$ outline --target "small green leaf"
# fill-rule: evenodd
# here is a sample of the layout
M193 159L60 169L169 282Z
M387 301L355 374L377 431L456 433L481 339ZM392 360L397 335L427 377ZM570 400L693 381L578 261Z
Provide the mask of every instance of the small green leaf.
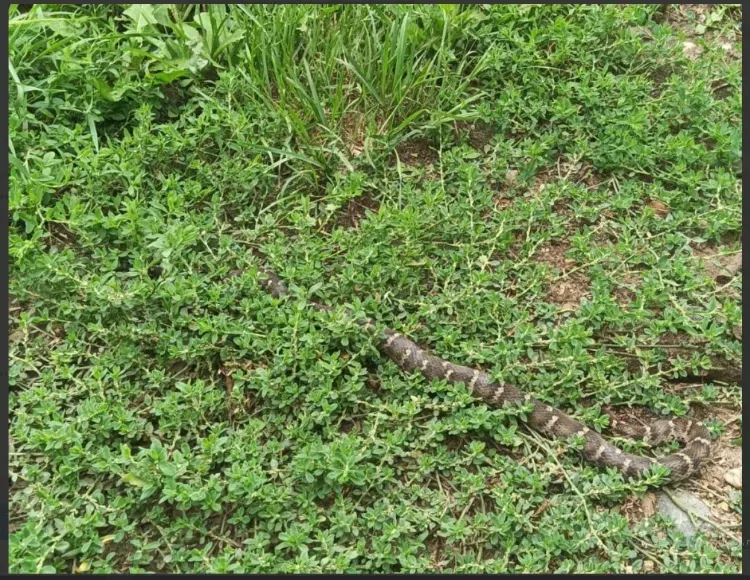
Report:
M148 26L156 23L157 21L154 12L153 5L147 4L133 4L122 13L134 22L136 32L140 32Z
M165 475L169 477L174 477L176 474L176 469L174 465L168 462L160 462L158 466L161 472Z
M136 487L144 487L148 483L140 479L131 473L122 476L122 481Z

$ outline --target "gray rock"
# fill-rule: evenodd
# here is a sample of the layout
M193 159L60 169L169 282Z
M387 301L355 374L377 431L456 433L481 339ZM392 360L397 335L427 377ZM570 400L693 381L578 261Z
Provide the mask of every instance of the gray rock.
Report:
M741 468L735 468L727 471L724 476L724 480L729 484L738 489L742 489L742 473Z
M697 59L703 51L703 49L692 42L686 41L683 44L683 56L693 61Z
M686 537L691 537L699 530L706 531L712 528L707 523L697 518L694 518L695 524L685 510L692 511L706 518L711 519L711 510L707 505L694 495L689 492L682 490L673 490L672 494L680 505L676 505L668 495L662 491L657 493L658 512L668 518L674 521L676 528L684 533Z

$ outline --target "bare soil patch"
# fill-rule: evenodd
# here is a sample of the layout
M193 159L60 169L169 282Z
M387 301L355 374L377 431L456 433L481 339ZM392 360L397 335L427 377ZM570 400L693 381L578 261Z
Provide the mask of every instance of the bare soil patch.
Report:
M488 123L481 121L477 121L472 123L467 121L460 121L455 123L454 128L457 135L467 134L467 141L471 147L479 151L484 152L485 147L491 142L495 134L493 127Z
M50 221L46 223L49 234L48 241L49 246L61 250L68 248L74 248L78 246L77 237L64 223Z
M368 210L376 214L381 204L367 193L364 193L360 196L352 199L342 208L336 221L337 225L347 228L358 228L361 221L365 217Z
M357 157L364 151L366 135L366 120L364 115L354 112L347 112L342 119L342 139L348 150L351 157Z
M699 249L694 249L694 256L702 266L708 276L720 284L725 284L731 281L737 273L741 271L742 267L742 252L740 248L739 252L729 249L708 245Z
M567 274L575 266L575 261L566 257L566 253L570 250L571 246L569 242L563 241L540 248L535 258L538 262L548 265L560 271L561 275L549 284L546 298L552 303L567 309L577 308L583 298L590 295L590 280L583 272L579 271Z
M406 165L422 165L426 166L435 165L439 160L439 154L430 141L426 139L412 139L414 140L405 141L401 143L396 147L396 151L401 162Z
M710 45L719 45L724 52L727 59L739 60L742 54L734 47L734 43L743 41L734 31L720 30L708 27L711 22L711 15L720 9L719 5L709 4L680 4L678 5L666 5L663 12L665 22L674 28L681 31L687 40L683 45L683 55L694 61L702 51L700 44L701 40ZM737 7L728 9L724 14L724 19L738 19L741 8ZM700 27L707 27L703 32Z
M622 307L625 307L635 299L637 288L642 284L642 275L634 271L632 272L627 272L619 281L615 281L616 288L613 289L613 295L618 304Z

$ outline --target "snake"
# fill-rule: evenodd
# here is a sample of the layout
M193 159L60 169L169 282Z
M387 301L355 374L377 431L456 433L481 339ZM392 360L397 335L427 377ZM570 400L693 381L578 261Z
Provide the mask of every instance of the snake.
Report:
M698 474L711 452L710 432L700 422L684 417L657 420L645 425L630 423L609 417L609 423L614 432L652 446L676 440L685 446L681 450L658 458L638 456L624 451L606 440L598 433L582 424L563 412L504 382L494 381L490 374L482 370L454 363L430 353L407 337L390 328L385 328L378 337L378 350L390 359L405 373L420 372L427 380L441 380L451 384L463 383L477 397L491 407L500 407L516 404L531 406L532 410L526 416L527 425L543 436L552 439L569 440L575 436L582 438L584 446L577 448L584 459L596 466L615 469L628 479L637 479L657 463L668 469L667 475L661 480L662 484L677 482ZM276 273L260 265L258 281L261 288L276 299L289 295L289 290ZM351 309L345 307L345 312L360 326L372 331L377 328L373 319L354 315ZM330 306L310 301L309 306L318 311L334 311Z

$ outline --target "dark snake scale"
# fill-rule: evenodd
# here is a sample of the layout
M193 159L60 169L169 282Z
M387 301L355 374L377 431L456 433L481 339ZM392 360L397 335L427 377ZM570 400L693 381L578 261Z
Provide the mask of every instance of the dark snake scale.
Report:
M545 436L559 439L579 435L586 442L581 454L586 460L598 466L615 468L627 477L635 478L648 468L657 463L669 468L670 473L666 481L673 482L685 479L697 473L710 453L710 435L706 428L697 422L684 418L656 421L647 426L633 425L610 419L611 427L621 434L654 445L673 440L686 444L683 450L657 459L638 456L624 452L608 442L599 435L562 412L537 400L511 385L493 381L488 373L450 362L429 353L407 338L390 329L385 329L385 337L379 344L379 350L406 372L418 371L429 380L444 380L450 383L464 383L477 396L492 407L512 403L531 403L534 407L527 420L528 425ZM288 295L288 289L272 271L261 268L260 273L266 278L258 278L262 288L276 298ZM374 321L367 319L357 319L357 323L369 329L375 329ZM312 302L313 309L327 311L333 308Z

